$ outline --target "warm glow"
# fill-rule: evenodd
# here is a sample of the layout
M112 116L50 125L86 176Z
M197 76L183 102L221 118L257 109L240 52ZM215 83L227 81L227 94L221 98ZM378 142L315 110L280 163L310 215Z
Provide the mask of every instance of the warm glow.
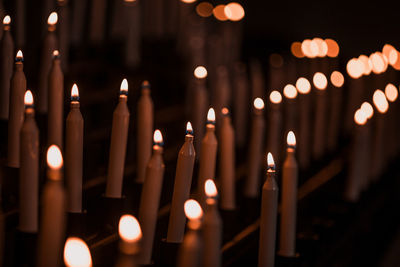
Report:
M205 193L207 197L212 198L216 197L218 193L216 186L213 180L211 179L207 179L204 185L204 187Z
M52 12L49 16L47 22L50 25L55 25L57 23L58 19L58 14L56 12Z
M304 77L300 77L296 82L296 87L299 93L304 94L306 94L310 92L311 88L310 82L305 78Z
M291 84L287 84L284 88L283 91L283 93L286 98L293 99L297 97L297 90L295 86Z
M355 79L360 78L364 72L364 66L362 62L356 58L352 58L347 64L346 69L348 73L349 76Z
M253 103L254 107L258 110L262 110L264 107L264 101L260 98L256 98Z
M163 139L162 134L160 130L156 129L154 132L153 137L153 141L155 144L159 144L163 143Z
M207 69L203 66L199 66L195 68L194 72L194 76L197 78L201 79L207 77Z
M228 19L228 18L225 14L225 5L217 5L213 10L214 17L218 20L223 21L229 20Z
M326 43L323 39L319 38L314 38L313 41L317 46L318 48L317 56L320 57L324 57L326 56L328 51L328 47Z
M337 71L333 71L331 74L330 79L332 84L336 87L342 87L344 83L344 77L341 72Z
M365 75L369 75L371 73L372 69L372 64L368 57L365 55L360 55L358 59L358 61L362 63L363 65L363 74Z
M394 102L397 99L398 95L398 91L396 87L392 84L390 83L386 85L385 89L385 93L386 97L390 102Z
M211 3L207 2L203 2L199 4L198 4L196 8L196 11L199 16L204 17L208 17L212 15L213 9L213 5Z
M79 91L77 85L74 83L71 90L71 96L72 98L76 98L79 97Z
M64 262L67 267L91 267L92 265L92 260L90 251L88 247L85 242L81 239L76 237L69 237L66 242L65 244L64 251Z
M313 83L316 88L320 90L322 90L326 89L327 85L327 80L326 76L322 73L320 72L318 72L314 74L313 79Z
M339 52L339 46L335 40L331 39L325 39L325 43L326 43L328 48L327 55L329 57L333 58L338 56Z
M5 25L9 25L11 22L11 17L8 15L6 15L3 19L3 24Z
M309 56L310 58L314 58L318 56L319 50L318 44L315 40L311 40L310 44L309 45L309 50L310 54Z
M184 209L186 217L190 220L198 220L202 217L203 213L202 209L200 205L196 200L190 199L188 200L186 200L184 205Z
M277 91L275 90L270 93L270 97L269 97L271 102L275 104L277 104L281 103L282 99L282 95Z
M364 102L361 106L361 111L362 109L364 113L368 119L371 119L374 113L373 108L371 104L367 102Z
M32 106L34 102L32 92L29 90L28 89L25 93L24 98L24 102L25 106Z
M396 51L396 50L393 46L389 44L385 44L383 47L382 52L382 54L386 56L389 60L390 54L392 51Z
M181 0L182 2L190 4L188 3L192 3L196 1L197 0Z
M53 57L58 57L59 55L59 51L58 50L54 50L53 53Z
M311 58L312 57L311 46L311 40L307 39L303 41L301 45L301 50L303 54L307 57Z
M359 109L355 112L354 117L354 121L359 125L364 125L366 123L367 119L366 113L361 109Z
M287 144L290 146L296 146L296 139L295 135L293 131L289 131L289 132L287 136Z
M221 111L222 113L222 114L226 116L227 115L229 114L229 109L225 107L224 108L223 107Z
M122 240L126 242L136 242L141 239L142 235L141 229L140 225L138 221L134 216L126 214L121 217L119 221L119 235Z
M391 50L388 57L389 64L392 65L396 64L397 60L398 62L399 55L397 54L399 54L397 50Z
M192 125L190 122L187 122L186 127L186 133L189 134L193 134L193 130Z
M62 156L61 151L57 145L52 145L48 148L47 153L47 163L50 168L53 169L57 170L61 168L63 164L63 160Z
M373 101L374 105L379 112L382 113L386 113L389 107L388 102L384 93L384 92L378 89L374 92L373 97Z
M17 60L18 59L22 59L23 58L23 54L21 50L18 50L17 54L16 55Z
M121 94L122 92L127 93L128 91L128 84L127 79L123 79L123 81L121 82L120 89Z
M215 121L215 112L213 108L211 108L208 110L207 117L207 121L211 123L214 123Z
M267 163L269 168L273 168L273 169L275 168L275 164L272 154L269 152L268 151L267 158Z
M294 56L298 58L303 58L305 56L303 52L302 51L302 43L300 42L293 42L291 46L291 51Z
M387 63L386 63L382 53L378 52L377 52L370 55L370 59L372 64L372 70L375 74L379 74L384 72L387 68Z
M226 5L224 9L225 15L229 20L234 21L240 21L245 16L245 12L243 8L240 4L235 2L232 2L227 5Z

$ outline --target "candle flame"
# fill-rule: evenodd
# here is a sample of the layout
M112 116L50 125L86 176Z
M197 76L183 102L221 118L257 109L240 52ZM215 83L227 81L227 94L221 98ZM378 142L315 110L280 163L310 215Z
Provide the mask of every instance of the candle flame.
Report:
M243 19L245 15L245 12L243 8L240 4L235 2L232 2L225 6L224 11L225 15L229 20L234 21L239 21Z
M47 21L48 25L55 25L57 23L58 19L58 14L56 12L52 12L49 16Z
M293 42L291 46L291 51L293 55L297 58L303 58L305 56L303 52L302 53L301 44L302 46L301 42Z
M304 77L300 77L296 82L296 87L299 93L303 94L307 94L309 93L311 89L311 85L309 81L305 78Z
M223 109L222 107L221 113L225 116L229 115L229 109L225 107Z
M75 237L69 237L66 242L65 244L64 251L64 262L67 267L91 267L92 265L92 260L90 251L87 245L82 239Z
M275 169L275 164L274 159L272 153L268 152L267 156L267 160L268 168L273 169Z
M8 15L6 15L3 19L3 24L5 25L9 25L11 22L11 17Z
M313 83L316 88L320 90L325 90L327 86L327 80L326 76L322 73L320 72L318 72L314 74L313 79Z
M331 74L330 78L331 82L334 86L340 88L338 87L342 87L344 83L344 77L342 73L338 71L333 71Z
M122 216L121 217L119 221L119 235L122 240L126 242L135 242L139 241L142 237L142 233L140 225L138 221L135 217L131 215L126 214Z
M309 56L310 58L314 58L317 57L319 52L319 48L317 42L315 40L311 40L311 42L309 44Z
M394 65L395 65L398 59L398 51L394 49L395 50L391 50L388 56L388 58L389 64L393 66Z
M197 14L202 17L208 17L212 15L213 9L213 5L211 3L207 2L202 2L197 5L196 10Z
M297 90L295 86L291 84L288 84L284 87L283 92L284 96L289 99L293 99L297 97Z
M23 59L23 54L21 50L18 50L17 55L16 53L16 58L20 60Z
M288 135L287 136L287 142L288 146L296 146L296 139L295 135L293 131L289 131Z
M24 98L24 102L25 106L32 106L34 103L34 101L32 93L30 90L27 90L25 93Z
M61 168L63 164L63 160L61 152L58 146L56 145L52 145L48 148L47 153L47 165L52 169L57 170Z
M202 217L203 213L202 209L200 205L196 200L190 199L188 200L186 200L184 205L184 209L186 217L190 220L198 220Z
M394 102L397 99L398 95L398 91L395 85L394 85L390 83L386 85L385 89L385 93L386 97L390 102Z
M224 21L228 20L228 18L225 14L225 5L221 4L222 5L217 5L213 10L213 14L216 19L220 21Z
M124 78L121 83L120 88L120 93L127 93L128 91L128 83L126 78Z
M374 113L373 108L371 104L367 102L364 102L361 106L361 110L363 110L363 111L369 120L370 119L371 119Z
M60 54L58 50L54 50L53 53L53 57L58 57Z
M304 55L309 58L313 57L312 56L311 47L311 40L309 39L305 39L301 44L301 50Z
M76 98L79 97L79 91L77 86L76 83L74 83L71 90L71 96L72 98Z
M373 97L373 101L374 105L379 112L383 114L384 113L386 113L389 107L385 94L380 90L378 89L374 92Z
M396 50L393 46L389 44L385 44L382 49L382 54L386 56L389 60L390 54L392 51L396 51Z
M188 3L187 4L195 2L197 0L180 0L184 3Z
M366 55L361 55L358 57L358 61L362 63L363 67L363 74L365 75L369 75L371 73L372 69L372 63Z
M275 104L277 104L281 103L282 99L282 95L277 91L275 90L270 93L270 97L269 97L271 102Z
M348 73L351 78L357 79L361 77L364 72L364 65L361 61L356 58L353 58L347 63L346 68Z
M210 123L215 123L215 112L213 108L210 108L208 111L207 118L207 122Z
M260 98L259 97L255 99L253 103L254 107L258 110L262 110L264 107L264 101Z
M356 123L356 124L360 125L364 125L367 121L367 117L365 113L362 109L358 109L355 113L354 116L354 120Z
M206 68L203 66L199 66L195 68L194 72L194 76L199 79L206 78L208 73Z
M383 54L379 52L374 52L376 53L371 54L369 59L371 60L372 66L372 72L376 73L374 74L379 74L384 72L387 68L387 59L385 62L385 58Z
M215 184L213 180L211 179L207 179L204 185L204 187L205 193L208 198L215 198L218 194L218 192Z
M162 144L163 142L163 137L161 131L158 129L157 128L154 132L153 136L153 140L154 144Z
M331 39L325 39L325 43L326 43L328 48L327 55L329 57L334 58L338 56L339 52L339 46L335 40Z
M192 124L189 122L187 122L186 127L186 133L189 134L193 135L193 131Z
M314 38L313 41L317 44L318 50L317 56L322 58L326 56L328 51L328 46L326 42L323 39L319 38Z

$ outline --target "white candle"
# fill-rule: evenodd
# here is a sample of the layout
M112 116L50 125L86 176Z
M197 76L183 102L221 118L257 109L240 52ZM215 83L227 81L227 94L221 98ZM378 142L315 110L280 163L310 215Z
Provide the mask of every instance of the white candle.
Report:
M308 168L310 163L311 156L310 141L311 141L310 136L311 127L310 116L310 110L311 94L310 96L311 89L311 85L309 81L304 77L300 77L296 83L296 87L299 93L299 122L300 120L299 127L299 132L298 136L300 141L298 146L299 160L299 165L303 170Z
M19 48L24 47L25 43L25 1L23 0L17 0L16 3L16 46ZM0 37L1 39L1 35L0 33Z
M90 14L90 19L89 38L93 45L94 44L98 44L102 42L103 42L105 33L106 14L107 6L107 1L105 0L93 0L92 2Z
M327 83L327 79L325 75L320 72L316 72L313 77L313 83L316 89L317 89L315 101L315 119L314 124L313 147L312 146L313 153L313 158L316 160L320 160L324 156L325 150L325 143L327 131L326 130L327 125L326 124L326 115L327 107L326 103L327 99L326 91Z
M285 97L285 124L284 131L285 133L289 131L290 130L297 129L297 113L296 98L298 94L295 86L291 84L287 84L283 89L283 93Z
M233 78L235 79L233 84L234 88L234 100L233 98L234 104L234 127L236 135L235 141L239 147L243 147L246 141L247 127L248 103L249 96L248 95L248 83L246 69L246 65L240 63L235 66L235 74Z
M270 104L269 126L268 128L269 130L267 142L267 150L265 151L270 151L274 155L277 162L280 162L280 157L282 146L282 140L283 142L282 133L282 113L281 109L282 95L277 91L272 91L269 96Z
M132 68L133 67L137 67L140 62L141 56L140 57L141 35L140 37L141 32L140 23L141 19L140 12L140 2L135 0L124 0L124 8L126 9L125 23L127 27L125 46L125 61L127 66Z
M3 19L3 35L0 44L1 51L0 52L0 64L1 68L0 75L0 119L4 120L8 120L9 114L9 104L10 96L9 98L10 90L10 81L12 74L13 63L14 45L12 37L10 31L11 17L7 14Z
M342 106L342 101L343 89L342 87L344 83L344 76L338 71L332 71L330 78L331 84L333 85L331 94L330 99L330 109L328 122L328 132L327 145L330 152L333 152L337 148L337 144L339 140L339 134L342 112L341 114Z
M140 249L139 243L142 237L141 227L138 221L134 216L126 214L121 217L119 223L119 235L120 239L119 246L119 254L117 262L115 266L118 267L129 267L136 266L136 262L135 257Z
M66 240L64 248L64 262L67 267L92 267L92 260L90 251L87 245L82 239L75 237L70 237Z
M59 46L60 52L63 56L63 58L62 63L61 61L63 71L66 71L69 60L69 56L70 34L70 8L69 6L70 0L58 0L58 6L60 18L59 27Z

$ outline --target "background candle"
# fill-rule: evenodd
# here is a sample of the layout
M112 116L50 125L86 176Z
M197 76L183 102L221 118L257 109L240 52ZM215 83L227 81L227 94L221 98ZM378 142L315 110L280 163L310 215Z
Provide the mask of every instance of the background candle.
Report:
M272 91L269 96L270 104L269 126L268 129L269 129L267 145L267 151L271 151L272 155L276 155L275 158L279 163L283 138L282 137L282 114L281 109L282 95L277 91Z
M316 72L313 77L313 84L317 90L315 100L315 117L314 126L313 145L312 150L313 148L313 158L317 160L321 159L325 152L325 147L326 133L327 135L326 129L327 125L326 124L327 98L326 94L327 80L325 75L320 72Z
M70 237L66 240L64 248L64 262L67 267L92 267L92 263L91 254L89 249L85 242L81 239L76 237Z
M330 76L330 80L333 87L331 87L330 104L330 109L328 122L327 146L329 151L332 152L336 149L339 137L340 124L341 120L340 119L342 115L341 108L342 99L343 91L342 87L344 83L344 76L338 71L333 71Z
M90 41L94 44L102 43L104 39L105 31L106 15L107 5L107 1L105 0L93 0L91 3L90 20L89 37Z
M299 93L299 122L300 120L299 127L299 139L300 141L298 147L299 158L299 162L301 169L307 169L309 166L311 156L310 141L310 133L311 129L310 124L310 108L311 94L310 96L311 89L311 85L309 81L304 77L300 77L296 83L296 87Z
M285 133L289 131L290 130L297 129L297 111L296 102L297 92L296 87L291 84L289 84L284 87L283 92L284 95L286 99L285 100Z
M246 141L247 127L248 104L249 100L248 93L248 83L247 78L246 67L244 63L239 63L235 65L234 71L235 71L233 86L234 92L233 91L234 98L233 96L234 106L234 127L236 135L235 141L239 147L243 147Z
M17 0L16 2L15 0L16 6L16 33L16 48L20 48L24 47L25 43L25 1L23 0Z
M59 48L60 52L63 56L63 58L62 63L61 61L63 71L66 71L69 59L69 55L70 33L70 10L69 5L70 1L68 0L59 0L57 1L58 5L58 11L60 16L59 27L59 35L58 33L59 41Z
M171 205L171 210L168 227L167 238L167 242L175 243L179 243L183 241L185 225L186 220L183 207L184 207L184 203L189 197L191 187L194 163L195 159L195 152L193 144L193 130L189 121L186 127L186 132L185 141L179 152L176 169L174 188Z
M125 62L128 67L137 67L140 62L141 26L140 28L140 24L141 19L140 8L140 2L135 0L124 0L125 15L126 14L124 23L127 29L125 45Z
M14 45L12 37L10 31L11 17L7 14L3 19L3 34L0 45L0 80L0 119L4 120L8 120L9 110L9 104L10 96L9 98L10 90L10 81L12 74L14 49Z
M139 250L139 243L142 237L142 234L139 222L136 218L130 215L124 215L120 218L119 225L119 235L120 239L119 246L119 251L120 251L116 265L116 267L131 267L136 265L135 257Z

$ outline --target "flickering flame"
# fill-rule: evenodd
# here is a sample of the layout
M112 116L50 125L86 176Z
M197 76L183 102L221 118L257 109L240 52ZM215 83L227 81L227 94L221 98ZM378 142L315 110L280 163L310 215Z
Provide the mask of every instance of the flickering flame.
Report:
M327 80L326 76L322 73L320 72L318 72L314 74L313 79L313 83L316 88L320 90L322 90L326 89L327 85Z
M140 225L138 221L135 217L131 215L126 214L122 216L121 217L119 221L119 235L122 240L129 243L134 242L136 242L142 238L142 234Z
M269 152L268 151L267 157L267 161L268 167L273 169L275 168L275 164L272 154Z
M363 110L363 111L368 119L371 119L374 113L373 108L371 104L367 102L365 102L361 105L360 109Z
M339 46L335 40L331 39L325 39L325 43L326 43L328 48L327 55L329 57L333 58L338 56L339 52Z
M258 110L262 110L264 107L264 101L260 98L256 98L253 103L254 107Z
M47 21L48 25L55 25L57 23L58 19L58 14L56 12L52 12L49 16Z
M64 262L67 267L91 267L92 265L92 260L90 251L88 247L85 242L81 239L76 237L69 237L66 242L65 244L64 251Z
M388 102L384 93L384 92L378 89L374 92L373 97L373 101L374 105L379 112L382 113L386 113L389 107Z
M245 16L245 12L243 8L240 4L235 2L232 2L225 6L224 11L225 15L229 20L234 21L240 21Z
M3 19L3 24L5 25L9 25L11 22L11 17L8 15L6 15Z
M201 79L207 77L207 69L203 66L199 66L195 68L194 72L194 76L199 79Z
M305 78L304 77L300 77L296 82L296 87L300 94L306 94L310 92L311 88L310 82Z
M210 198L215 198L217 196L218 192L215 184L213 180L211 179L207 179L204 185L204 188L206 196Z
M207 117L207 121L212 123L215 122L215 112L213 108L211 108L208 110Z
M228 20L228 18L225 14L225 5L224 5L220 4L222 5L217 5L213 10L214 17L218 20L220 21L224 21Z
M364 125L367 121L367 117L365 113L362 109L359 109L355 112L354 117L354 121L359 125Z
M77 85L74 83L71 90L71 97L75 98L79 97L79 91Z
M284 87L283 92L284 96L289 99L293 99L297 97L297 90L295 86L291 84L288 84Z
M190 122L187 122L186 127L186 133L189 134L193 134L193 130L192 125Z
M302 42L301 46L301 50L305 56L310 58L311 56L312 58L311 45L311 41L310 39L306 39Z
M202 217L203 213L202 209L198 202L196 200L190 199L188 200L186 200L184 205L184 209L186 217L190 220L198 220Z
M269 97L271 102L275 104L277 104L281 103L282 99L282 95L277 91L275 90L270 93L270 97Z
M157 128L154 132L153 137L153 142L156 144L161 144L163 143L163 139L161 131L158 129Z
M34 102L32 92L29 90L28 89L25 93L24 98L24 102L25 106L32 106Z
M362 63L363 65L363 74L365 75L369 75L371 73L372 69L372 63L366 55L360 55L358 59L358 61Z
M390 83L386 85L385 89L385 93L386 97L390 102L394 102L397 99L398 95L398 91L396 87L392 84Z
M289 132L287 136L287 144L290 146L296 146L296 138L293 131L289 131Z
M128 91L128 83L126 78L125 77L121 83L120 87L120 91L121 93L123 92L127 93Z
M23 59L23 54L21 50L18 50L17 55L16 53L16 58L19 59Z
M355 79L360 78L364 72L364 66L362 62L356 58L352 58L347 64L346 68L349 76Z
M382 53L378 52L377 52L370 55L370 59L372 64L372 70L375 74L379 74L385 71L387 67L387 65L383 56Z
M291 46L291 51L294 56L298 58L303 58L305 56L303 52L302 51L302 47L301 49L302 45L301 42L293 42Z
M58 146L56 145L52 145L48 148L47 153L47 165L52 169L57 170L61 168L63 164L63 160L61 152Z
M197 5L196 10L197 14L202 17L208 17L212 15L213 9L213 5L211 3L207 2L202 2Z
M337 71L333 71L331 74L330 79L332 84L336 87L342 87L344 83L344 77L341 72Z

